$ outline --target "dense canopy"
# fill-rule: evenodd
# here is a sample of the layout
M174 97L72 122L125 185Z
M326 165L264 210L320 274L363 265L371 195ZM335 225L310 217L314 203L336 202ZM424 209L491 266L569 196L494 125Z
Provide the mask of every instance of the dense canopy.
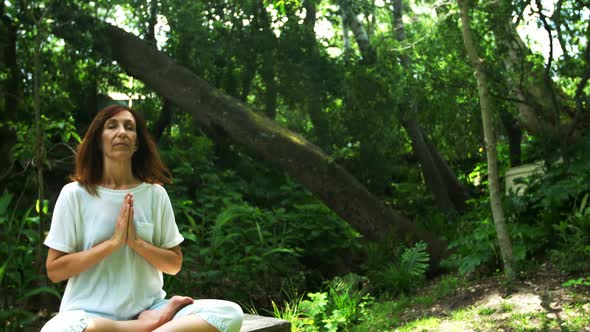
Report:
M472 276L503 268L510 280L532 259L549 260L572 272L588 271L590 224L587 202L590 191L589 129L590 123L590 7L587 2L570 0L543 1L327 0L246 0L238 1L134 0L0 1L0 153L5 157L0 167L0 288L3 299L1 316L11 327L36 326L48 316L39 309L55 310L63 285L48 285L43 265L46 251L42 244L57 196L73 170L74 151L95 113L110 103L125 103L143 114L174 179L168 189L184 240L185 264L180 275L166 280L168 288L201 297L224 297L254 308L272 309L274 303L321 289L326 281L353 275L374 294L397 294L407 292L427 278L449 272ZM517 166L537 163L543 171L515 182L526 188L517 193L504 185ZM341 329L354 323L354 316L346 316L334 328Z

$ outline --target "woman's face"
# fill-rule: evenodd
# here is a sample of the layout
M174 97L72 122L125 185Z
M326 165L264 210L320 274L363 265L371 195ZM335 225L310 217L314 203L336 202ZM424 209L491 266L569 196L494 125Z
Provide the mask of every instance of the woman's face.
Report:
M110 118L103 124L102 137L101 141L103 156L105 159L126 160L130 160L137 147L137 140L136 123L132 114L128 111L121 111Z

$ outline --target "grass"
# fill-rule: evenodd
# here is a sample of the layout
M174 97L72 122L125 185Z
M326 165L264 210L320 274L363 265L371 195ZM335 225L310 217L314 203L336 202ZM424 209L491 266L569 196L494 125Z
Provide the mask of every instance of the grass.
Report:
M518 332L539 331L590 331L590 289L586 288L571 289L559 288L548 291L549 287L525 288L518 291L514 297L510 294L497 293L501 287L501 282L485 288L485 292L467 300L460 289L473 291L474 286L466 283L454 277L446 277L425 292L421 292L416 296L402 296L395 299L381 299L367 309L360 323L354 326L350 331L390 331L395 332L422 331L471 331L494 332L502 330ZM547 297L547 293L551 293L550 299L553 309L548 308L534 299ZM495 302L485 303L486 298L500 299ZM454 299L453 295L462 300ZM522 302L523 298L530 300Z
M446 276L417 291L414 295L403 294L396 297L383 295L379 298L368 301L333 301L333 296L326 293L323 297L305 301L302 297L280 309L275 306L275 315L294 322L292 332L301 331L309 332L340 331L362 332L369 331L403 332L414 331L455 331L459 332L466 331L491 332L504 331L525 332L530 331L590 331L590 287L584 286L564 287L558 277L546 277L540 280L533 280L505 287L501 277L496 276L468 282L454 276ZM330 328L327 320L339 318L334 316L319 316L305 317L305 310L301 304L307 303L307 312L312 308L324 310L335 307L336 302L342 302L338 307L338 312L345 312L350 305L355 305L354 316L351 320Z

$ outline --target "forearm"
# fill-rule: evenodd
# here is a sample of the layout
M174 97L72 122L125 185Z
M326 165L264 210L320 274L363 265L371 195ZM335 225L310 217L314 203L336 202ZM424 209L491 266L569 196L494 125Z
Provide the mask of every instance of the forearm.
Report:
M87 250L74 253L61 255L61 256L46 263L48 278L54 282L59 282L68 279L81 273L94 266L118 249L116 245L111 240L107 240Z
M128 242L128 245L138 254L159 270L166 274L175 275L180 271L182 264L183 257L179 247L177 246L169 249L159 248L141 239L136 239L136 240Z

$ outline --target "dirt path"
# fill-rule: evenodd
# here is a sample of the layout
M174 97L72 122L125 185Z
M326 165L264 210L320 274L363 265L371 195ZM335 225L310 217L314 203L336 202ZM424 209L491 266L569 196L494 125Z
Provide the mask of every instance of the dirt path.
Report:
M488 331L492 332L511 331L590 331L590 286L563 287L563 283L574 277L559 272L552 266L545 264L535 274L527 276L509 288L501 282L501 277L485 278L457 288L454 293L428 306L416 306L406 309L402 318L404 324L393 331Z

